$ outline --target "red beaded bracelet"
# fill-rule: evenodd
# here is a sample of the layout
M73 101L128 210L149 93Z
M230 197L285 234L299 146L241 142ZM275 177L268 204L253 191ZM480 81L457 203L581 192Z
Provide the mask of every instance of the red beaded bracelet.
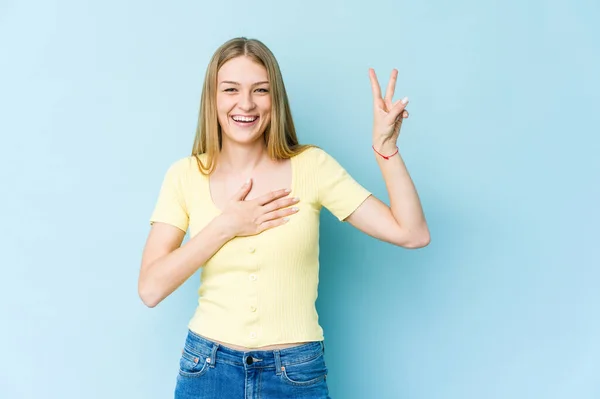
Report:
M397 154L399 150L397 146L396 148L396 151L392 154L388 156L384 155L380 153L375 149L374 144L372 147L375 152L383 158L387 160L388 160L392 157Z

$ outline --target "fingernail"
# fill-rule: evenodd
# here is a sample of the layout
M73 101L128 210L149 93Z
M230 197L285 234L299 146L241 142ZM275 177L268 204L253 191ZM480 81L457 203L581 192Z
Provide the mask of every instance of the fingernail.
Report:
M408 97L405 97L401 100L402 104L407 104L408 102Z
M246 180L244 184L247 185L250 183L250 178L246 179Z
M286 189L284 190L286 193L290 193L292 191L290 189Z
M295 212L297 212L299 209L296 207L292 207L291 210Z
M289 221L289 218L288 217L284 217L283 219L285 222Z
M299 201L300 200L299 197L294 197L293 200L295 201Z

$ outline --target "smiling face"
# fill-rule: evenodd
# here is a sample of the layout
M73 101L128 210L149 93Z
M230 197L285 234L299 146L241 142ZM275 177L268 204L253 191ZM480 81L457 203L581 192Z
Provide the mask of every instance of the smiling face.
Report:
M271 108L271 98L267 71L265 67L246 56L240 56L227 61L219 70L217 76L217 93L216 100L218 119L222 132L223 146L228 141L240 143L251 143L261 138L270 122Z

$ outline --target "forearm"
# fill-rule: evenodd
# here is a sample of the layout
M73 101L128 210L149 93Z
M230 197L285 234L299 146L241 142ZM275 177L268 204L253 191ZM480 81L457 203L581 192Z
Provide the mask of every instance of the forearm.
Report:
M426 241L428 241L429 233L421 203L416 189L404 162L399 152L387 160L375 153L375 156L385 182L390 202L390 206L392 214L398 225L412 236L422 237ZM375 147L377 151L385 155L393 153L396 149L395 145L381 145Z
M218 217L211 221L208 225L186 243L175 250L157 259L149 265L141 284L144 288L145 298L144 302L151 307L155 306L171 294L202 266L228 241L233 238Z

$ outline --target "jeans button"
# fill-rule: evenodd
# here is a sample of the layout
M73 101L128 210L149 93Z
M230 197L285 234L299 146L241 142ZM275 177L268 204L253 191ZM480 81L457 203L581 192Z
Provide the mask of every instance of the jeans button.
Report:
M249 365L253 364L253 358L250 356L246 358L246 364Z

